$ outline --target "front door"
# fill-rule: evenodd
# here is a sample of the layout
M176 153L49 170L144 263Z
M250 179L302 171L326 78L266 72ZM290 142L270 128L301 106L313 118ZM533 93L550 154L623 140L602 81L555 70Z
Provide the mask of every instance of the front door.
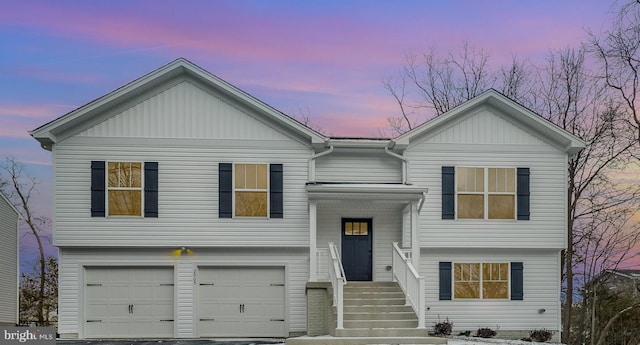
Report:
M342 260L346 277L348 281L372 281L372 219L364 219L342 218Z

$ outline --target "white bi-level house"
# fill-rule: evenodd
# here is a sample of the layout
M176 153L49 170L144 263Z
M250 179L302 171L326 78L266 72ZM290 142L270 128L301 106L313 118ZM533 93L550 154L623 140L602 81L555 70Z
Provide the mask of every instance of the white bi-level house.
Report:
M450 319L456 330L474 330L483 327L515 332L542 328L560 330L560 252L566 246L567 162L585 143L492 89L409 132L394 139L332 138L318 133L184 59L179 59L30 132L53 155L55 245L60 248L59 332L64 338L147 337L181 338L251 336L286 337L301 334L330 333L339 336L357 335L364 329L373 330L368 335L383 335L385 329L415 329L425 333L436 321ZM360 281L398 282L402 300L412 314L411 322L384 324L356 314L367 307L348 287L367 286Z

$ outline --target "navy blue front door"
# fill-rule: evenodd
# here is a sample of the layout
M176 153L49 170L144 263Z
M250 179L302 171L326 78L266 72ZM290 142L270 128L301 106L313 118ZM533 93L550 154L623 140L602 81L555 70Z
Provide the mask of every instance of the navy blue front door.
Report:
M342 218L342 261L346 277L348 281L372 281L372 219L364 219Z

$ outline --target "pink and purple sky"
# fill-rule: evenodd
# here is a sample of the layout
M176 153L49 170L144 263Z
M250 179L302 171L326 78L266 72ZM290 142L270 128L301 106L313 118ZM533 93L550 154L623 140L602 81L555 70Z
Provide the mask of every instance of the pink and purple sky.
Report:
M492 65L509 62L515 56L541 62L550 50L577 46L586 36L585 28L599 33L607 25L614 2L598 0L392 1L242 1L127 1L12 1L2 1L0 16L0 155L10 155L27 164L28 169L42 181L37 208L40 214L51 215L51 156L27 132L179 57L184 57L285 113L304 112L330 136L378 136L378 130L386 126L386 118L396 113L397 107L382 85L383 79L400 71L407 54L421 54L433 47L443 52L459 48L465 41L490 53ZM22 247L23 260L34 253L29 241L25 240Z

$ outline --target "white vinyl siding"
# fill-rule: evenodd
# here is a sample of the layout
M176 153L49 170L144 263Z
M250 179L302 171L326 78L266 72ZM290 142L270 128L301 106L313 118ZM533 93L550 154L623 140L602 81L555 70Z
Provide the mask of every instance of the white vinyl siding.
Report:
M566 205L566 154L534 137L499 116L484 109L460 122L455 122L441 132L436 132L415 142L405 151L405 155L410 161L409 169L412 183L430 188L420 215L420 243L422 247L436 248L475 247L510 248L561 248L565 247ZM471 167L522 167L530 169L530 220L524 221L497 219L468 219L442 220L442 166ZM454 140L450 133L457 133L461 138ZM452 143L444 143L445 138Z
M0 197L0 239L0 258L2 263L0 266L0 324L14 325L18 322L17 317L18 283L18 216L13 208L1 194Z
M391 272L385 268L391 265L392 247L392 242L401 242L402 234L402 215L400 206L391 204L374 206L367 202L354 202L349 204L341 203L330 205L320 204L317 210L318 214L317 241L318 248L328 248L327 242L334 242L339 250L341 250L341 222L342 218L372 219L373 253L373 281L391 281Z
M343 182L366 183L402 183L402 162L398 159L387 154L382 149L374 150L370 150L350 151L347 153L336 150L335 152L321 157L316 160L316 181L321 182Z
M86 337L81 326L85 310L83 304L84 267L102 267L125 266L137 267L150 266L173 267L175 273L174 336L178 338L188 338L197 337L197 288L194 288L194 277L198 279L197 273L198 267L228 266L241 267L251 266L284 267L286 283L285 293L286 307L286 332L304 332L306 328L306 306L305 285L308 278L308 251L304 249L288 248L269 249L243 248L200 248L192 247L192 255L173 256L174 248L158 249L64 249L60 249L59 332L64 337Z
M472 154L468 154L469 146L454 152L455 147L421 144L412 149L409 154L412 158L411 172L413 182L430 188L420 216L421 236L421 246L434 247L487 247L510 248L516 247L531 248L559 248L564 247L566 207L565 191L566 181L565 156L558 152L532 152L523 148L509 152L499 145L488 148L492 152L483 152L477 151ZM530 221L505 220L479 220L469 219L441 220L441 167L453 165L476 166L481 164L488 166L504 166L508 164L530 168Z
M142 139L92 138L73 137L56 146L55 154L56 166L54 179L56 199L54 210L56 221L55 245L92 245L102 243L111 246L175 246L177 242L183 245L218 246L308 246L309 239L308 232L300 229L308 229L307 197L305 187L308 176L308 157L310 150L292 141L263 142L260 148L248 147L239 142L189 140L185 139L155 141ZM90 164L91 160L158 161L158 219L118 217L97 218L90 215ZM218 163L223 162L250 163L255 161L283 164L284 182L283 198L284 219L245 218L229 219L218 219Z
M426 324L430 325L448 318L454 325L454 334L466 330L474 331L483 327L504 330L531 330L545 328L557 332L560 323L559 266L559 251L524 250L448 249L423 249L421 253L420 274L426 278L425 296L427 308L426 313ZM524 301L467 299L439 301L438 262L523 262Z

